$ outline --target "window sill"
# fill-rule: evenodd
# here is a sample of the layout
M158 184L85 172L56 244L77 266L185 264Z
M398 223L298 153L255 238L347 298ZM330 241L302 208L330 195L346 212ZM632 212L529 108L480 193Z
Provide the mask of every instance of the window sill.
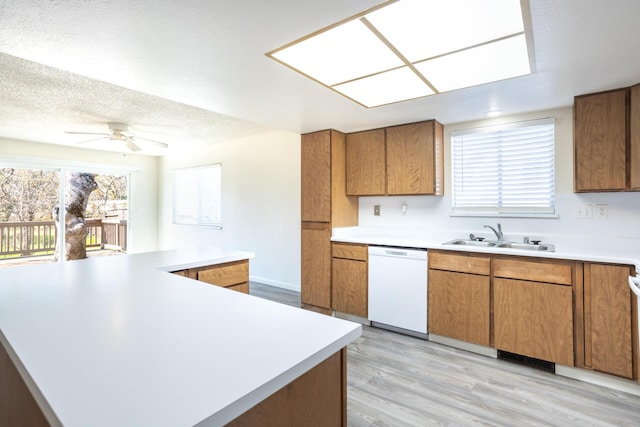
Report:
M559 215L556 213L508 213L486 212L451 212L449 217L478 217L501 218L528 218L551 219L558 219Z

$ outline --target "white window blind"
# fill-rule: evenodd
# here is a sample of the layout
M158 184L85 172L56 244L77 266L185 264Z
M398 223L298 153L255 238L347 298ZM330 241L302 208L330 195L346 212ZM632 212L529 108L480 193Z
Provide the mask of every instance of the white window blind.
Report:
M173 224L179 224L218 227L222 227L222 205L221 164L214 164L201 167L173 170Z
M555 213L554 188L554 118L452 132L452 212L460 214L551 214Z

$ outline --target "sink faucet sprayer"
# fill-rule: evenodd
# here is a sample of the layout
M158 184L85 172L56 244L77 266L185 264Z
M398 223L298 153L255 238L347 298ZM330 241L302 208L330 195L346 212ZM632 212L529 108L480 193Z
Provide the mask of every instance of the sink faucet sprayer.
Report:
M497 226L497 230L491 226L489 225L484 225L485 228L489 228L490 229L496 234L498 243L503 241L503 232L502 232L500 223L498 223Z

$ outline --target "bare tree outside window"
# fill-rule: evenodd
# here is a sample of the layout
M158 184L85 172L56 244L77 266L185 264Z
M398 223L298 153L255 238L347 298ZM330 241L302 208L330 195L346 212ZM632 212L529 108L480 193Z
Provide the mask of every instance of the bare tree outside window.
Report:
M57 248L57 216L54 222L54 214L59 211L61 175L59 170L48 170L9 168L0 168L0 267L7 266L3 259L15 264L21 259L33 263L50 261ZM65 259L80 259L87 256L87 252L99 255L117 253L126 251L126 245L128 210L128 176L74 172L70 172L65 175L67 192L65 200L65 225L67 229L65 240Z

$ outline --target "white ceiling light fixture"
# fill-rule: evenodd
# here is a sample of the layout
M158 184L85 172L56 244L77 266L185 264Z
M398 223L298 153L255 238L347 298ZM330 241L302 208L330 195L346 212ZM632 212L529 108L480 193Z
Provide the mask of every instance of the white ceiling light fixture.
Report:
M529 74L533 68L530 40L525 31L525 18L528 14L528 0L390 0L378 6L270 52L268 56L362 105L369 108Z

